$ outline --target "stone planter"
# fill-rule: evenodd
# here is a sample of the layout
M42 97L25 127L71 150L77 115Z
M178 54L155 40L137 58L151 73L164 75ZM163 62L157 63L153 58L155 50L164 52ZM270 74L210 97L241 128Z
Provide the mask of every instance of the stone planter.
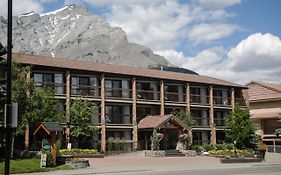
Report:
M69 160L65 161L65 165L69 166L74 169L85 168L89 166L90 166L89 161L89 160L78 159L76 160Z
M197 154L195 150L178 150L187 157L192 157L197 156Z
M165 157L165 151L160 150L156 151L149 150L145 151L145 156L148 157Z

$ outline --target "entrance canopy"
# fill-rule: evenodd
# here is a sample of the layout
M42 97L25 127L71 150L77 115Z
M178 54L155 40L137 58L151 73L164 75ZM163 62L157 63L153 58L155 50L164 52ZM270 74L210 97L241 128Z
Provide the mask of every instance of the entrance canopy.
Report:
M188 129L186 125L173 115L171 114L167 115L159 115L147 116L140 121L138 125L138 129L144 130L145 129L170 129L181 129L186 130Z

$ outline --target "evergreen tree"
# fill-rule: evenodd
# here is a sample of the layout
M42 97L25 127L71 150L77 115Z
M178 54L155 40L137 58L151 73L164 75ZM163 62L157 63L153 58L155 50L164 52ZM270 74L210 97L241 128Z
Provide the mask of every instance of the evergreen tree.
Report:
M228 127L225 130L227 141L228 141L235 144L236 148L241 149L247 148L251 148L255 149L258 141L258 137L255 133L255 129L253 121L250 119L250 115L248 110L241 109L238 104L236 105L233 112L229 115L226 122Z
M70 131L70 135L74 137L75 139L76 145L78 148L78 140L80 136L90 137L93 133L94 135L98 130L98 128L94 125L93 120L94 114L96 114L98 109L97 110L97 106L93 103L89 101L81 99L81 97L77 97L73 102L70 107L69 117Z

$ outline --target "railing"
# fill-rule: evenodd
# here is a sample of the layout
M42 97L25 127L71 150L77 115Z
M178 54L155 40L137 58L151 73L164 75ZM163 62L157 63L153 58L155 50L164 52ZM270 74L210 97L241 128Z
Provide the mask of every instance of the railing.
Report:
M87 96L96 97L100 97L100 87L98 86L82 85L71 85L71 95L76 95Z
M196 122L194 127L210 127L210 122L209 118L194 117L193 118L195 121Z
M131 125L132 123L132 115L115 114L106 114L106 124L109 125L120 125L118 124L125 125Z
M281 145L267 145L267 150L268 152L281 153Z
M137 99L142 100L147 100L156 101L160 101L160 93L159 91L143 90L137 90Z
M55 94L58 95L64 95L66 93L65 89L65 85L64 83L60 83L44 82L35 82L35 86L40 87L45 87L49 88L54 91Z
M214 120L215 126L219 127L223 127L226 126L226 122L224 118L214 118Z
M105 96L111 98L124 98L128 99L132 97L132 92L131 94L132 90L130 89L114 88L106 88L105 91Z
M235 103L240 104L238 105L243 107L247 106L246 101L244 98L235 98Z
M205 95L191 94L190 95L190 104L198 104L205 105L209 105L209 96Z
M180 102L185 102L185 94L181 93L173 92L165 92L165 101L176 102L182 103Z
M213 97L214 103L214 105L219 106L231 106L231 98L228 97L226 98L219 96L215 96Z
M191 144L196 145L202 145L203 143L206 144L210 144L210 140L202 141L204 140L193 140L193 143Z

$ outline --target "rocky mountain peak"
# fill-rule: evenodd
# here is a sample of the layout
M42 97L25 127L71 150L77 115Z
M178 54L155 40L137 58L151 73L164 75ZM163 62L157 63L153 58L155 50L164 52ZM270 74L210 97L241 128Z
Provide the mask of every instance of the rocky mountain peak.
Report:
M30 54L64 58L92 61L102 63L113 64L137 67L147 67L160 65L163 66L171 66L171 64L163 57L154 54L152 50L138 44L128 42L125 32L120 27L113 27L106 23L98 16L93 15L84 8L74 5L69 5L65 7L51 12L40 14L32 12L13 17L13 38L14 52L18 52ZM7 20L0 16L0 42L6 43L6 34Z

